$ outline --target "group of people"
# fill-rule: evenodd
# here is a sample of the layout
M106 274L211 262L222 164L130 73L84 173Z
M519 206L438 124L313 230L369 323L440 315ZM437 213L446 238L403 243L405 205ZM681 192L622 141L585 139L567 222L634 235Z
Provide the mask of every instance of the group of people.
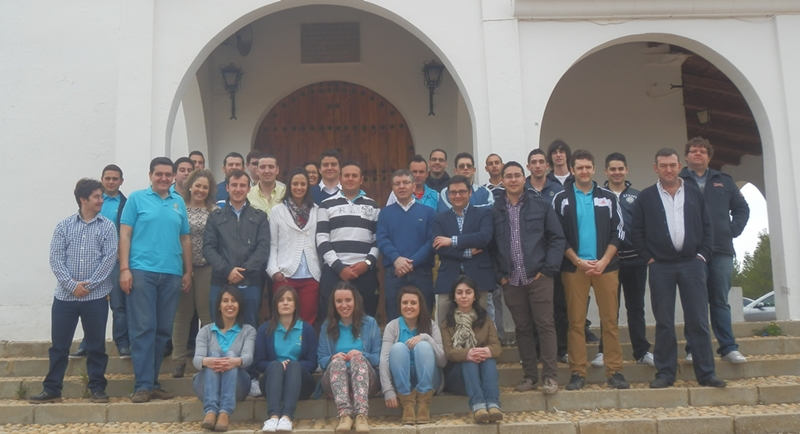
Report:
M224 181L217 184L198 150L174 162L162 156L150 162L150 187L125 197L119 190L123 171L114 164L103 169L101 180L80 179L74 191L79 211L56 225L49 260L58 281L53 304L50 367L42 393L29 399L35 403L59 401L70 344L79 318L83 326L89 390L93 402L107 402L105 328L110 298L114 339L120 356L132 359L135 378L133 402L173 398L157 381L168 340L173 344L173 376L182 377L194 342L195 390L204 406L203 428L225 431L237 400L263 393L268 403L265 432L291 431L297 400L323 395L334 399L340 421L336 431L368 432L368 399L382 393L388 408L401 407L403 424L429 423L431 396L444 390L469 396L469 407L477 423L502 421L496 363L505 342L502 314L504 300L513 319L524 376L515 390L558 393L557 362L568 363L572 375L565 390L583 389L588 365L586 346L589 291L593 287L600 318L600 351L591 366L605 366L609 387L627 389L617 322L620 293L624 293L634 359L658 370L650 388L669 387L676 379L678 352L674 324L676 286L683 304L687 357L701 386L725 387L716 375L708 322L708 309L723 361L745 363L732 334L728 297L733 260L732 239L742 233L750 210L730 177L708 167L714 151L707 139L695 138L686 143L684 169L675 149L659 149L653 165L659 182L639 192L629 185L626 156L614 152L605 159L606 184L595 183L595 157L586 150L572 151L563 140L530 152L525 166L492 153L485 160L490 180L484 186L473 183L477 165L469 152L456 155L454 176L447 175L447 153L437 148L428 157L414 156L407 167L391 174L392 192L384 209L362 191L362 169L358 161L341 161L337 150L324 151L318 160L289 171L286 185L277 180L281 169L275 156L254 151L244 157L234 151L223 159ZM648 271L657 342L652 354L645 332L644 298ZM378 260L382 262L386 323L383 333L375 317L379 307ZM190 328L199 321L202 326L192 340ZM323 373L318 385L312 374L319 368Z

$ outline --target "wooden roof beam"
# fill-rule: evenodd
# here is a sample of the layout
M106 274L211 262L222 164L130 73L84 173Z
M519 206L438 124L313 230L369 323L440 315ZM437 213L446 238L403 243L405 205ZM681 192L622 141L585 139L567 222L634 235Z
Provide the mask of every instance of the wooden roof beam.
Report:
M688 88L702 90L735 97L743 98L742 94L734 84L729 81L723 81L695 75L683 73L682 76L682 82L684 90Z

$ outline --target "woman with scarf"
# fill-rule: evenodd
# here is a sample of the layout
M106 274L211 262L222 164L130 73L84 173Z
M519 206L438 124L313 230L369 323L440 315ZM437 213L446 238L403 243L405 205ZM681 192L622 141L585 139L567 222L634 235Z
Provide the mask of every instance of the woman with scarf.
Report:
M316 246L317 207L314 203L307 171L301 167L290 171L288 188L281 202L273 208L269 216L270 234L270 253L267 266L267 272L273 279L275 288L285 284L295 289L298 294L297 306L300 318L308 324L314 324L318 314L319 281L321 272Z
M445 373L445 386L451 393L469 396L469 405L476 423L498 422L504 418L500 409L498 375L496 359L500 357L502 350L493 322L489 319L486 310L481 307L476 292L476 284L472 278L462 275L453 282L450 297L452 302L445 319L441 325L444 348L449 364Z

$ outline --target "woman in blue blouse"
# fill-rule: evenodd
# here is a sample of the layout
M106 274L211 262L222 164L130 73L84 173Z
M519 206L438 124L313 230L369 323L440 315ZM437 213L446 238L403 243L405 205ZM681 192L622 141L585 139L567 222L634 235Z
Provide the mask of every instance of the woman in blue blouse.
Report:
M362 299L357 289L351 282L341 281L334 286L331 296L327 318L321 328L319 347L317 352L319 364L325 371L321 381L323 392L328 396L333 396L340 421L335 432L347 432L353 427L355 415L355 428L357 433L368 433L370 429L367 418L368 414L368 398L380 390L380 382L376 369L379 365L381 342L380 329L375 319L365 314Z
M236 401L241 401L246 398L250 388L250 379L244 368L248 367L252 362L256 331L252 326L243 323L244 306L240 305L243 299L241 292L234 286L225 286L218 296L216 303L215 322L203 327L198 333L193 364L199 371L193 378L194 391L203 403L205 416L201 425L205 430L226 431L229 423L229 417L233 413Z
M255 368L261 374L260 385L262 393L267 399L268 419L265 421L262 432L291 431L297 402L301 399L308 399L314 390L315 384L312 374L317 368L316 352L317 348L317 338L313 327L299 318L298 294L291 286L284 285L277 288L273 297L271 320L261 325L258 330L256 340Z

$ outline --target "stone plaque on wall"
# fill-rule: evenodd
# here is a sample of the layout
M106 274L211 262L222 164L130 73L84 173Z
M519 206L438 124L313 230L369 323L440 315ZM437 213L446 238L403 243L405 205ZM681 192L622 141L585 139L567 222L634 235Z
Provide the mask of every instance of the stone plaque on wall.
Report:
M360 30L359 23L315 23L301 24L301 63L343 63L360 61Z

